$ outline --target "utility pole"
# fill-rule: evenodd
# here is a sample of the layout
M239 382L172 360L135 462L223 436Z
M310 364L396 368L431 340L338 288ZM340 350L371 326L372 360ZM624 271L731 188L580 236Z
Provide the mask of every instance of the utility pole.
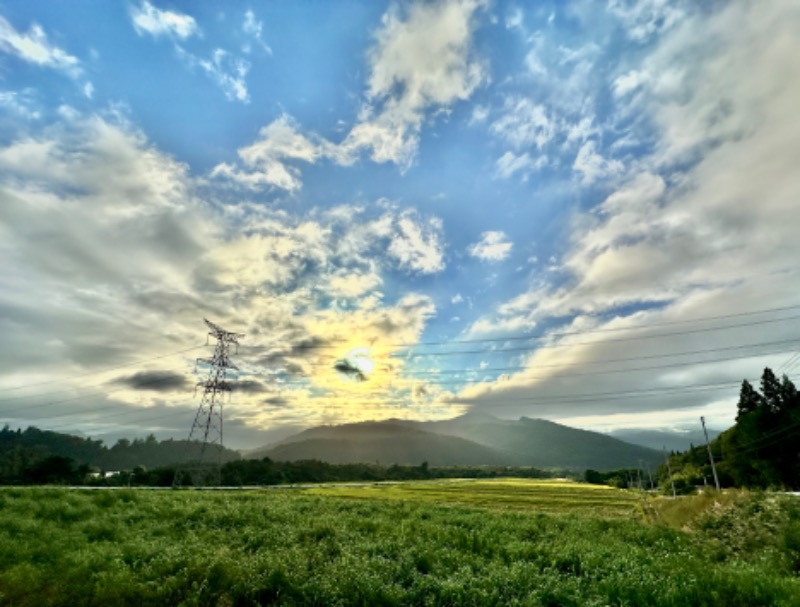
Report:
M228 357L232 344L238 349L238 340L245 335L228 332L207 319L203 319L210 330L208 335L216 340L215 348L211 358L198 358L197 361L209 365L209 372L206 380L198 383L197 387L203 387L203 394L188 439L188 449L192 448L192 442L200 443L198 456L187 466L181 466L176 471L173 486L181 486L186 473L190 475L193 486L220 485L222 455L224 450L223 441L223 395L232 393L232 385L227 379L228 370L239 370Z
M700 418L704 433L709 456L713 474L715 482L716 490L720 492L720 486L714 460L709 441L704 418L702 415Z
M667 453L665 445L663 447L663 451L667 467L672 490L673 498L677 497L676 496L676 491L673 478L672 476L671 467L670 461Z

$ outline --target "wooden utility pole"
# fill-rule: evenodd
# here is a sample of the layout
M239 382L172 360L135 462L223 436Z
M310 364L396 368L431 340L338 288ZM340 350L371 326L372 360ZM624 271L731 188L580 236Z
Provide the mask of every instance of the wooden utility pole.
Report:
M663 450L668 470L669 477L671 485L673 497L674 499L676 496L676 491L673 478L672 477L671 467L668 455L664 444Z
M720 486L714 460L709 441L704 418L702 415L700 418L704 433L709 456L716 487L717 491L720 491Z

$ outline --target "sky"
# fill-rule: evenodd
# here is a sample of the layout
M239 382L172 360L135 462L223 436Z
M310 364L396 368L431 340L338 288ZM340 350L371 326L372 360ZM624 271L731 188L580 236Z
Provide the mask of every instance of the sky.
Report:
M600 431L629 427L683 428L704 415L713 428L733 424L741 379L757 382L764 367L800 376L800 237L800 59L800 4L790 0L763 2L598 1L284 2L269 3L75 2L0 4L0 422L96 436L187 437L209 367L195 361L213 353L203 318L244 336L233 352L235 391L224 407L226 445L252 448L305 426L390 418L438 420L477 410L510 420L527 415Z

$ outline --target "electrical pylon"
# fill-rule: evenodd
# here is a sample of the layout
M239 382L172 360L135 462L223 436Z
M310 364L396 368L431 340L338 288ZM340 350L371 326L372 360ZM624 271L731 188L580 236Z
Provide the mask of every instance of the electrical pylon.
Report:
M210 367L207 379L196 386L203 388L203 394L188 439L190 450L194 443L200 443L198 456L190 464L177 468L173 484L180 487L184 482L184 475L188 474L191 478L193 486L215 486L220 484L223 447L223 396L232 392L232 385L227 376L229 370L239 370L229 357L231 346L235 346L238 353L239 339L245 335L226 331L211 321L203 319L210 330L208 336L216 340L214 352L211 358L198 358L197 363L205 363Z

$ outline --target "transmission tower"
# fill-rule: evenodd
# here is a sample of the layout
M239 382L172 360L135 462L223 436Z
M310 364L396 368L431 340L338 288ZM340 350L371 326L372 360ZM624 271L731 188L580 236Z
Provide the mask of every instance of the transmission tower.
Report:
M193 486L219 485L223 450L223 397L232 392L232 385L227 376L229 370L238 370L229 357L231 347L235 346L238 353L238 340L245 336L227 331L210 321L203 319L210 330L208 336L216 340L215 348L211 358L198 358L196 363L206 363L209 367L209 372L206 380L197 384L197 388L202 387L203 393L188 439L188 449L193 448L196 443L200 443L198 456L192 462L176 470L173 485L178 486L184 484L186 473L190 476Z

